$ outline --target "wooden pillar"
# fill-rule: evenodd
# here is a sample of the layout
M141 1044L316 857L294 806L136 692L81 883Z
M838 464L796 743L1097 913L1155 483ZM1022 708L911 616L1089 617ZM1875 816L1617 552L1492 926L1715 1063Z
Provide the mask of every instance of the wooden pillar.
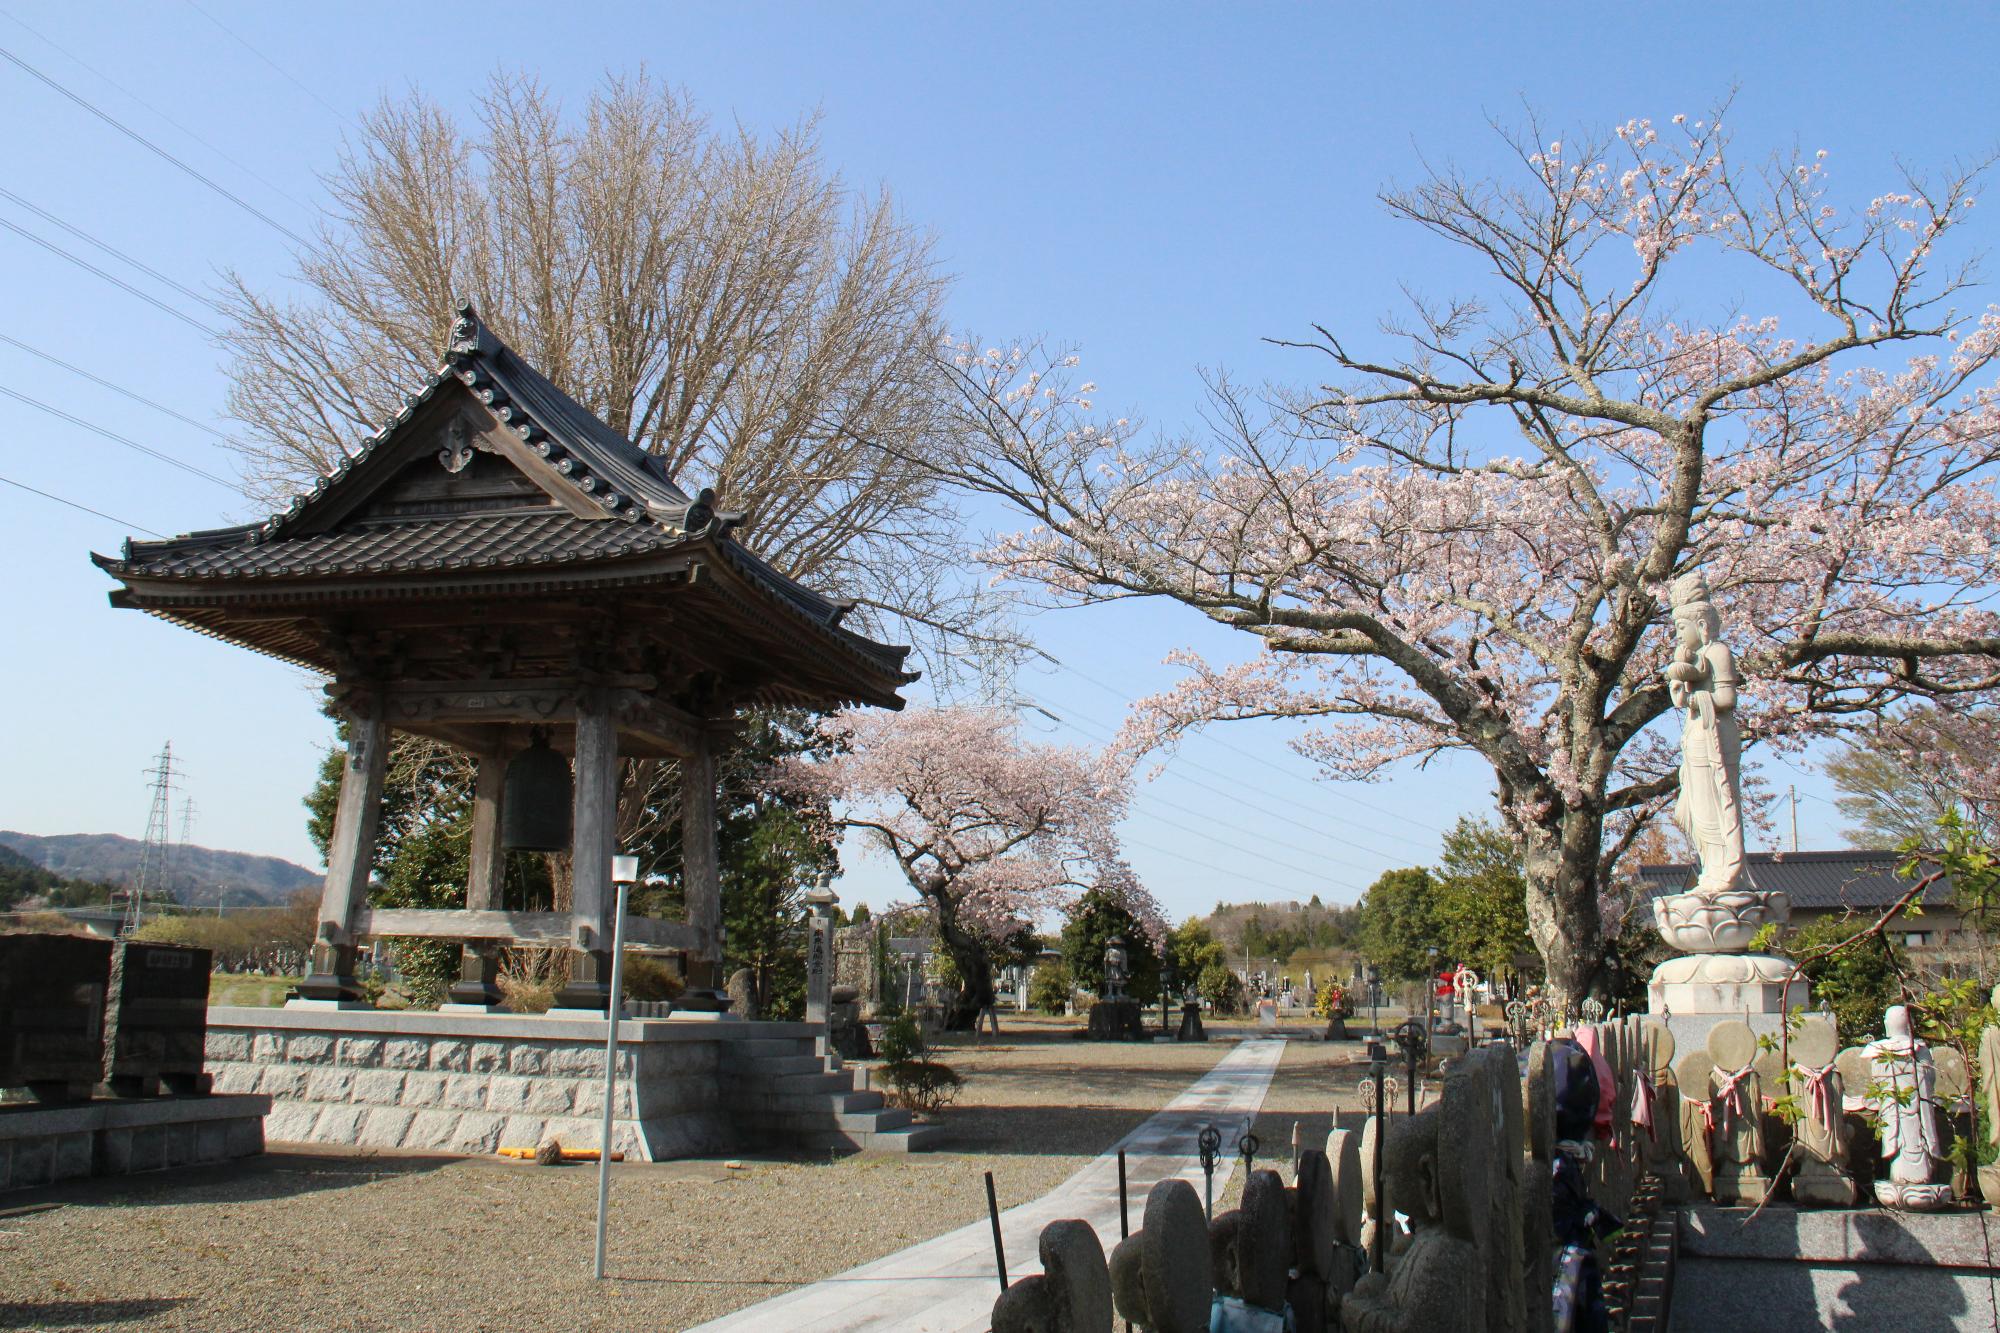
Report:
M497 743L476 756L476 772L466 900L467 910L502 910L506 858L500 840L508 751ZM460 979L448 993L451 1003L479 1006L497 1006L502 998L498 985L499 945L489 940L466 940L463 945Z
M572 937L575 947L570 980L558 997L558 1007L606 1010L610 1002L609 985L616 895L611 879L611 859L616 850L617 806L619 772L616 724L602 697L591 693L579 701L575 735L572 870Z
M334 825L328 849L328 862L311 969L299 986L300 997L309 1000L359 1001L363 996L354 972L356 952L352 926L355 911L365 905L379 823L390 731L373 699L351 699L348 714L349 737Z
M683 878L688 924L703 932L702 948L688 959L688 989L717 991L721 984L721 910L716 828L715 762L710 738L704 733L698 739L693 754L681 757Z

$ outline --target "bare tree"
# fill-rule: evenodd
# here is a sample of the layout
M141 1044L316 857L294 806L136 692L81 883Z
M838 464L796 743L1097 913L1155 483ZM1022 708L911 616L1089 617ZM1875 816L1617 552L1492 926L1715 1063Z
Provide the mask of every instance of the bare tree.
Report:
M252 492L276 505L328 472L399 408L401 396L434 371L458 302L470 296L495 328L561 387L665 463L686 488L711 485L729 506L749 513L741 536L786 574L861 602L861 619L914 640L933 675L947 671L952 642L986 643L995 605L976 580L959 577L961 522L930 472L901 460L933 452L946 422L934 353L945 286L929 237L900 217L887 193L861 198L823 164L813 119L770 137L712 127L682 96L641 77L608 79L573 118L547 89L525 76L494 77L469 128L421 94L377 105L326 180L335 206L311 247L296 257L302 298L272 298L230 274L231 411L250 428L242 459Z

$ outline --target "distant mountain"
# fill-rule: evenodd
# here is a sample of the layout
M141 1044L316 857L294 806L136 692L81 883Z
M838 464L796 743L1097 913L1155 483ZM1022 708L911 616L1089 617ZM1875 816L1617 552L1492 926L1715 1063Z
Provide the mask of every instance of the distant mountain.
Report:
M323 882L323 875L281 858L183 845L175 849L171 885L175 898L192 905L209 905L225 894L233 905L247 905L253 900L280 904L302 889L317 889ZM0 858L11 852L28 863L67 878L130 885L137 882L142 846L141 842L114 834L34 835L0 829Z

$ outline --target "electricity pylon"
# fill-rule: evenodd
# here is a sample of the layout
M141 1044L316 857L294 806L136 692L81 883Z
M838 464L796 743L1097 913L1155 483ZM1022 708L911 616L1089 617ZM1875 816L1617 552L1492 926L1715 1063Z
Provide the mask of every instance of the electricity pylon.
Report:
M152 795L136 884L127 895L127 906L121 934L129 935L143 925L143 902L148 891L162 892L171 890L166 881L171 869L172 846L169 827L172 786L175 777L170 740L152 767L144 772L152 781Z

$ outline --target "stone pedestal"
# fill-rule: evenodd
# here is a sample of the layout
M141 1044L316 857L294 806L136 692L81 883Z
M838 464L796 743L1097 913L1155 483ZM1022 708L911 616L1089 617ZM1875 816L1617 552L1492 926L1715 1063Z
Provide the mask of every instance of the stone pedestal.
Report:
M1143 1013L1138 1003L1129 997L1100 999L1091 1009L1088 1020L1088 1038L1095 1040L1117 1040L1144 1041L1149 1039L1145 1030Z
M1687 951L1658 965L1647 988L1649 1016L1668 1027L1683 1049L1702 1048L1712 1027L1724 1018L1746 1022L1756 1035L1779 1035L1788 1010L1811 1005L1810 989L1803 977L1795 977L1792 962L1768 955L1743 952L1763 925L1788 921L1790 903L1784 894L1736 890L1721 894L1686 893L1655 900L1655 918L1667 943Z

